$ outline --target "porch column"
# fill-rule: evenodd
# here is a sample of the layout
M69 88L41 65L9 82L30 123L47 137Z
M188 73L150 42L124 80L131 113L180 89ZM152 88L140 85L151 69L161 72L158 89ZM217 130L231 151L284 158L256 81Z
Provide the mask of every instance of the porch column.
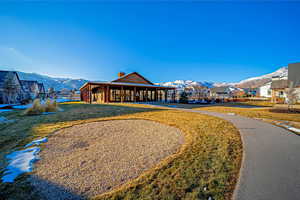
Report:
M165 102L167 102L168 90L165 90Z
M110 89L108 85L106 88L105 99L106 104L107 103L110 102Z
M108 84L107 89L107 101L109 104L110 100L110 89Z
M159 101L162 101L162 96L161 91L160 89L158 95L159 93Z
M137 90L136 92L136 87L134 87L134 102L136 102L136 94Z
M176 96L176 90L173 90L173 94L172 97L173 95L172 99L173 97L173 102L175 102Z
M146 93L145 98L146 96L146 102L148 102L148 89L146 87Z
M124 100L124 89L122 85L121 87L121 101L123 104Z
M156 87L155 90L155 101L158 101L158 91Z
M89 91L88 89L89 93L89 102L91 105L92 101L92 94L91 83L89 86Z

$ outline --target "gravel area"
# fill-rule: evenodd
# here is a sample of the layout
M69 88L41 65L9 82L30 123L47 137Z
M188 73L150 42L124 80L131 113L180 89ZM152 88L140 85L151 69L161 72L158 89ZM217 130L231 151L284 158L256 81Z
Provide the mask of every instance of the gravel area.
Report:
M42 199L85 199L111 190L137 177L146 170L153 167L165 157L178 151L184 139L179 129L155 122L144 120L113 120L83 124L60 130L50 137L44 148L40 154L41 160L36 164L35 173L29 178L36 191L40 194Z

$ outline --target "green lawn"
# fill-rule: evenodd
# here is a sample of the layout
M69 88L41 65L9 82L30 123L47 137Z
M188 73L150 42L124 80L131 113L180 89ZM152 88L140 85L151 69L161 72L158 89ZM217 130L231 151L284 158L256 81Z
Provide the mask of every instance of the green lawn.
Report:
M79 124L96 121L116 119L143 119L155 121L179 128L184 133L185 143L178 153L166 158L155 168L149 170L138 178L109 193L94 198L97 199L207 199L210 195L215 199L230 199L234 189L238 176L242 153L242 146L239 134L235 127L228 122L214 117L192 113L171 110L157 109L142 105L116 104L91 105L79 103L67 103L59 106L65 111L51 115L29 116L24 116L19 112L5 113L6 117L10 119L17 119L15 123L4 125L0 125L0 169L2 173L6 165L5 156L8 153L21 147L37 137L46 136L59 129ZM16 183L10 184L0 183L0 197L7 199L39 199L38 194L35 194L26 180L27 174L17 179ZM204 191L204 187L209 188Z

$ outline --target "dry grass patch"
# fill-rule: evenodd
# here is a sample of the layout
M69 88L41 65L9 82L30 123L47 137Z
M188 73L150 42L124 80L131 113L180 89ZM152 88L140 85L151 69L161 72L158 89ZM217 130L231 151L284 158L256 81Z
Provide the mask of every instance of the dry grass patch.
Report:
M144 119L158 122L179 128L184 134L185 138L185 142L178 153L166 158L154 168L149 170L138 178L109 193L94 198L97 199L206 199L209 197L216 199L230 199L236 183L242 155L242 146L240 136L236 128L228 122L214 117L192 113L170 110L166 110L147 108L141 105L105 105L65 104L63 108L66 112L48 116L35 116L31 119L27 118L18 120L26 124L25 133L19 143L12 142L11 147L17 146L17 144L23 144L34 137L48 135L59 129L73 126L79 124L104 120L121 119ZM22 197L22 199L32 199L35 195L25 182L25 178L20 178L14 185L0 185L1 194L11 197ZM4 127L5 134L1 133L7 137L11 133L16 136L18 133L12 131L11 127ZM19 132L24 130L24 125L23 128L18 128ZM2 162L2 167L6 165ZM7 189L4 193L2 189ZM18 127L15 123L13 126Z
M269 101L247 101L245 102L238 102L233 104L240 105L247 105L252 106L267 107L272 107L276 104Z
M294 113L280 113L272 112L272 110L268 108L238 108L232 107L216 106L212 106L210 107L205 107L195 109L197 110L203 110L216 112L227 113L235 113L235 114L247 117L254 118L260 118L271 119L280 120L291 121L300 122L300 114Z

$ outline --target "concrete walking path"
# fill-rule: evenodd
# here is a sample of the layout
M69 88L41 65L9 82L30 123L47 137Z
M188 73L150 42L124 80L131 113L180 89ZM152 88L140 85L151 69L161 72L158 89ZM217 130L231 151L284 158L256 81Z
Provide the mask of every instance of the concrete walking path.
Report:
M233 198L237 200L293 200L300 199L300 136L297 135L285 129L257 120L236 115L232 115L213 112L194 110L189 109L173 108L179 110L204 114L215 116L229 121L239 129L243 143L243 153L244 151L242 166L240 173L240 177Z

